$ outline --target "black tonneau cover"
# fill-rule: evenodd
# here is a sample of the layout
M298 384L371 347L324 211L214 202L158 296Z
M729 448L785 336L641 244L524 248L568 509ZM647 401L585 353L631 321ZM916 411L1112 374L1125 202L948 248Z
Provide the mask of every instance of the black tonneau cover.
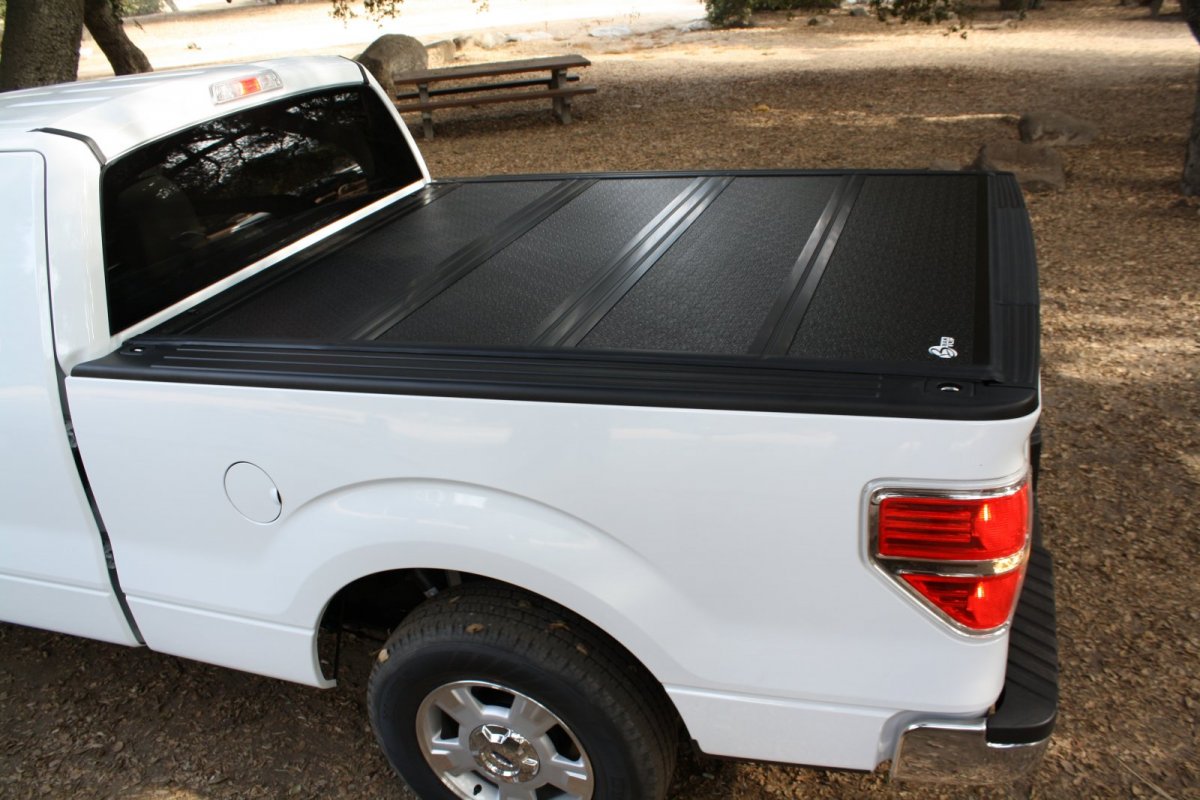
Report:
M1036 407L1038 342L1036 271L1031 232L1019 189L1011 176L985 173L871 172L740 172L718 173L542 176L437 182L372 219L222 294L75 374L242 384L567 401L962 418L997 418L1027 413Z

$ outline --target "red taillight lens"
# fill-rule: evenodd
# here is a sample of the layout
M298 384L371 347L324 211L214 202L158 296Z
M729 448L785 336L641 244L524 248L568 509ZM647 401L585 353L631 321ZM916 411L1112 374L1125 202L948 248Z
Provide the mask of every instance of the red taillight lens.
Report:
M880 489L875 496L875 546L872 555L878 568L945 619L969 633L996 631L1008 621L1015 607L1024 572L1031 526L1032 496L1027 480L1004 491L981 490L973 496L970 492L948 491L940 496L935 492Z
M878 522L878 556L898 558L971 561L993 560L1014 555L1024 549L1029 527L1029 491L1026 483L1016 492L1003 496L972 499L957 499L937 497L888 497L880 503Z
M917 591L958 623L972 630L985 631L996 628L1007 621L1012 611L1024 571L1023 567L1003 574L983 577L950 577L916 574L902 574L902 578Z

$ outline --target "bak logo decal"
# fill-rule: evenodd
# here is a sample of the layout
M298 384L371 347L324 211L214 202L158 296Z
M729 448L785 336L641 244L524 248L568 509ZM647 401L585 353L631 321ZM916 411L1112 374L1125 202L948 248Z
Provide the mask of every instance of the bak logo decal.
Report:
M928 349L929 353L937 357L944 359L949 359L954 358L959 354L954 347L955 341L954 337L941 337L940 344L932 346Z

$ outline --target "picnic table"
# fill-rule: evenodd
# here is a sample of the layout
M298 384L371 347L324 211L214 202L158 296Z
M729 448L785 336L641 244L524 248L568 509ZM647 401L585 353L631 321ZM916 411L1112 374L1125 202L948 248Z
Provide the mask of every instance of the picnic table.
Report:
M448 67L394 74L393 81L397 88L395 101L398 112L421 112L424 139L432 139L434 135L432 116L434 110L505 102L551 99L553 115L563 124L571 123L571 101L575 95L596 93L596 86L581 84L579 75L569 71L590 66L588 59L576 54ZM487 80L509 75L522 76L507 80ZM412 86L416 89L401 91L403 86Z

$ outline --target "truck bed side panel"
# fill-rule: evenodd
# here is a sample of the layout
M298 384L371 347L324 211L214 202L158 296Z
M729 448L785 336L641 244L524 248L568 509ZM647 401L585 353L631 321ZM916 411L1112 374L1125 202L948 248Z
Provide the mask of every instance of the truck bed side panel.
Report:
M869 482L887 478L934 485L998 484L1027 468L1025 445L1034 417L975 423L869 417L755 413L191 385L72 377L68 383L84 454L133 606L155 604L154 620L140 623L150 647L296 680L299 665L263 661L273 648L245 648L217 654L201 638L181 634L198 614L234 626L239 618L292 654L295 631L312 630L334 592L358 577L387 568L451 568L516 584L575 609L625 644L664 684L683 689L790 701L953 714L979 714L994 701L1002 683L1007 646L1003 636L966 645L867 565L863 494ZM282 515L267 525L242 517L225 495L223 476L237 462L252 462L269 475L284 501ZM819 761L799 739L785 760ZM309 683L322 681L310 651L304 652Z

